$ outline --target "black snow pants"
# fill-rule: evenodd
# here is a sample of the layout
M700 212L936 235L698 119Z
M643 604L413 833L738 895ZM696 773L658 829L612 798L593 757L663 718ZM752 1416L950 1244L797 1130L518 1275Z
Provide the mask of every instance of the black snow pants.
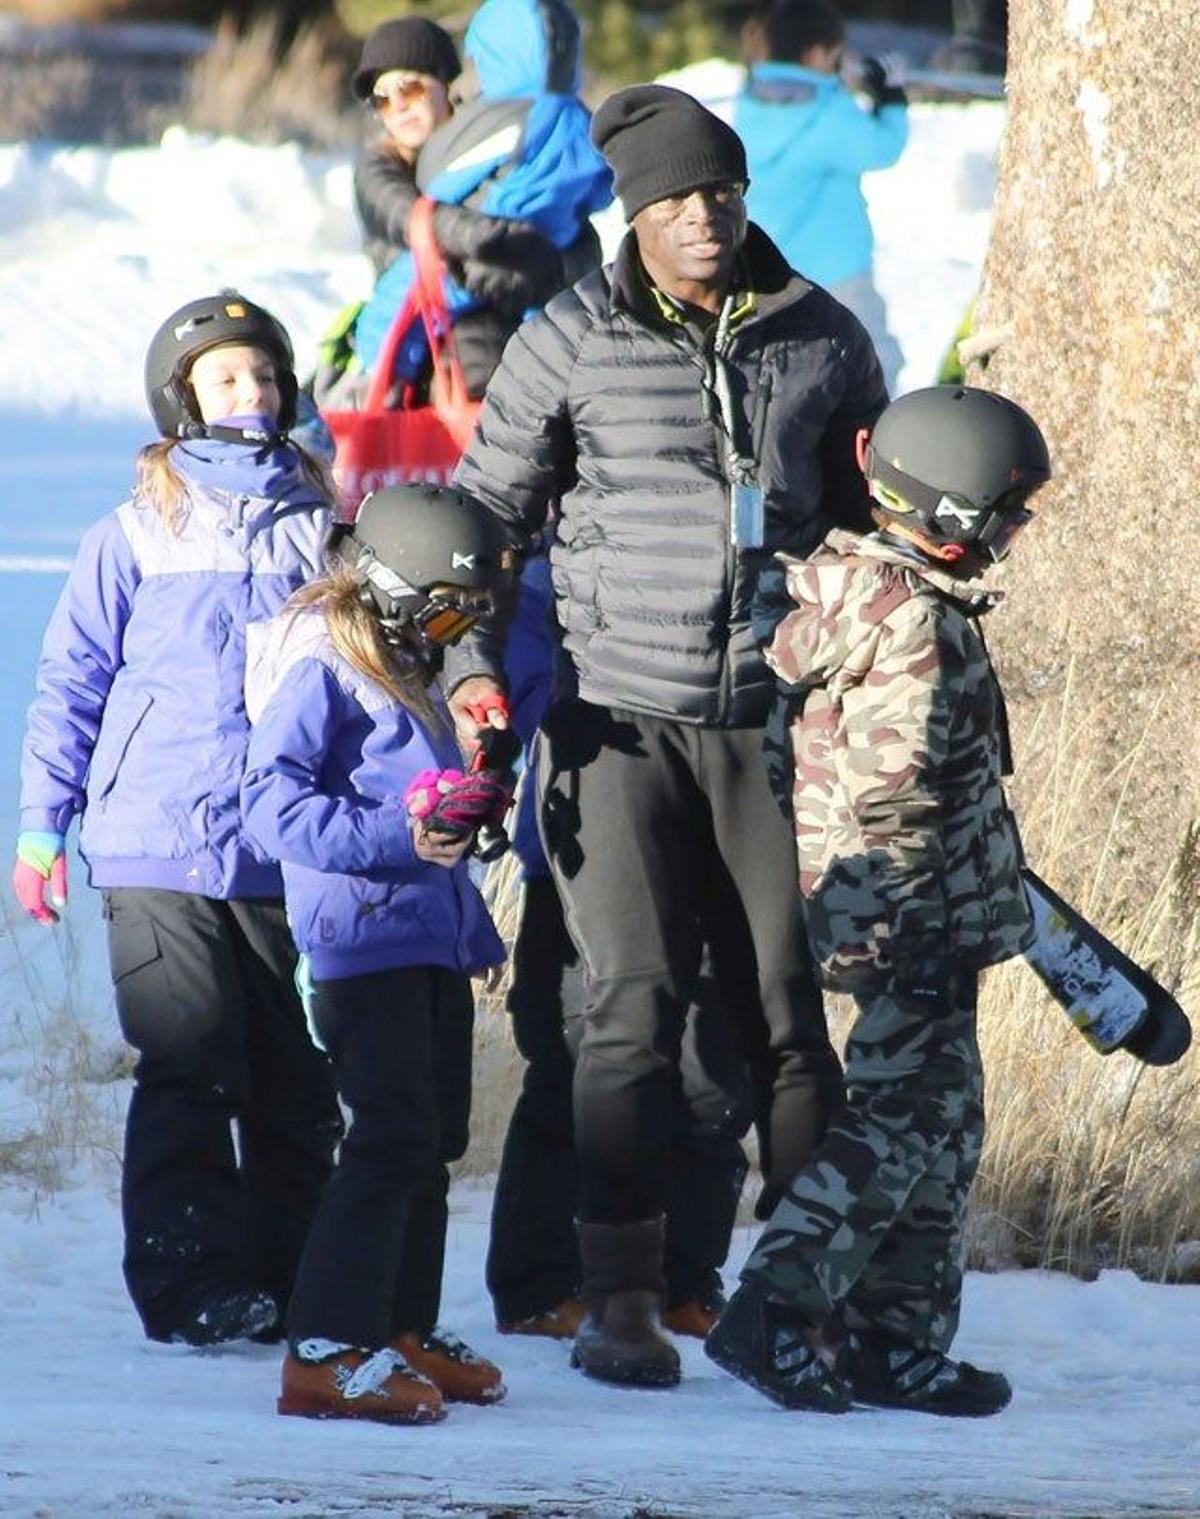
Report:
M440 967L407 967L314 984L314 1024L332 1060L339 1091L351 1121L305 1249L287 1316L288 1340L322 1338L370 1350L380 1349L400 1333L433 1329L439 1312L447 1218L448 1162L462 1156L468 1143L474 1005L468 975Z
M527 1065L505 1140L494 1198L486 1276L498 1323L534 1317L580 1292L581 1268L575 1223L579 1205L579 1173L575 1148L572 1094L575 1058L582 1036L585 987L553 880L543 875L527 878L512 956L512 976L508 1000L515 1041ZM667 1190L665 1274L668 1308L719 1290L747 1164L739 1140L750 1124L749 1091L731 1025L718 1005L711 978L702 978L683 1038L678 1087L673 1096Z
M769 1210L817 1145L841 1099L841 1072L831 1044L803 929L793 839L768 788L760 730L708 728L567 700L552 706L537 738L541 830L572 936L583 960L588 992L574 1082L575 1136L581 1171L581 1217L588 1222L624 1224L661 1214L668 1193L672 1098L687 1012L694 996L706 925L721 924L720 936L711 935L712 966L722 1005L735 1021L749 1068L764 1184L759 1210Z
M167 1339L218 1293L259 1287L286 1305L309 1226L330 1173L342 1125L328 1061L310 1039L294 982L296 955L281 901L219 900L167 890L116 887L103 893L114 994L122 1033L139 1054L127 1118L121 1187L125 1240L124 1271L128 1289L150 1338Z

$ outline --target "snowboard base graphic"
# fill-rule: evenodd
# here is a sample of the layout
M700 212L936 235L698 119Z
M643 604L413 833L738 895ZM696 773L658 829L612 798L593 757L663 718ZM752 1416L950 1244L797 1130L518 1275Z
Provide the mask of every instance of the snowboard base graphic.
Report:
M1169 1065L1180 1059L1191 1043L1191 1024L1177 1000L1150 975L1127 956L1026 866L1021 873L1038 934L1023 956L1089 1043L1103 1055L1122 1048L1149 1065Z

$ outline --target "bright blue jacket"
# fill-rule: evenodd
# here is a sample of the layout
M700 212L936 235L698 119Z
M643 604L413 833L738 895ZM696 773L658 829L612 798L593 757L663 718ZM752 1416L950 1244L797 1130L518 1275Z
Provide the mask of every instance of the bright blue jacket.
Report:
M412 965L433 965L471 972L504 960L503 947L465 861L448 870L418 859L402 795L419 770L462 765L448 713L440 731L430 731L405 707L336 652L319 608L294 614L286 610L275 620L264 654L249 674L248 701L253 723L242 795L247 828L262 850L282 863L288 918L297 947L308 957L315 982Z
M87 532L45 634L22 755L20 828L65 833L76 813L83 813L80 846L94 886L165 888L217 898L280 896L279 869L250 845L243 828L239 795L249 730L243 695L247 652L292 592L317 573L330 516L326 503L302 477L295 450L281 446L265 456L252 446L199 441L176 445L170 458L188 486L183 518L178 533L135 497Z
M746 148L750 183L747 198L748 213L780 249L793 267L812 281L827 287L872 270L873 236L860 181L861 173L895 164L908 140L907 107L887 104L875 113L859 105L838 77L790 64L770 62L752 66L744 91L736 99L733 123Z

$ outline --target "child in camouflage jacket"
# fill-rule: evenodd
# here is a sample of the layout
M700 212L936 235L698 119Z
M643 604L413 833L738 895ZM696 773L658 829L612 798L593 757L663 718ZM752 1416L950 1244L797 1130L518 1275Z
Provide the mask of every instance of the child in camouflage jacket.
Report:
M1045 444L1034 422L1014 403L980 390L944 386L909 394L891 405L858 447L875 505L876 533L834 531L810 561L784 560L791 608L775 628L766 656L787 691L794 776L791 797L808 931L825 986L854 993L858 1011L846 1049L846 1101L819 1148L779 1201L742 1273L742 1284L705 1346L715 1361L785 1406L841 1411L854 1402L970 1416L998 1412L1012 1395L1006 1378L948 1357L959 1315L966 1202L983 1143L983 1082L975 1027L978 972L1021 951L1033 934L1019 872L1020 844L1000 779L1009 767L1004 704L977 621L999 598L974 577L1005 552L1030 515L1025 502L1050 475Z

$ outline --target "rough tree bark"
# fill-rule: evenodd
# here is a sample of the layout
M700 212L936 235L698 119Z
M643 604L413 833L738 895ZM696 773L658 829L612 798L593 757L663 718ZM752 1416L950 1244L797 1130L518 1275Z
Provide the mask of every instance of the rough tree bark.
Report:
M1075 784L1083 810L1072 874L1082 879L1101 857L1125 860L1124 892L1146 891L1179 851L1200 808L1200 232L1200 13L1178 0L1011 0L1008 62L1009 108L992 236L975 327L1009 333L984 366L971 365L967 378L1014 396L1040 421L1050 443L1057 479L1040 497L1044 509L1013 555L1007 605L995 615L995 638L1015 709L1021 796L1031 799L1058 753L1057 786Z

